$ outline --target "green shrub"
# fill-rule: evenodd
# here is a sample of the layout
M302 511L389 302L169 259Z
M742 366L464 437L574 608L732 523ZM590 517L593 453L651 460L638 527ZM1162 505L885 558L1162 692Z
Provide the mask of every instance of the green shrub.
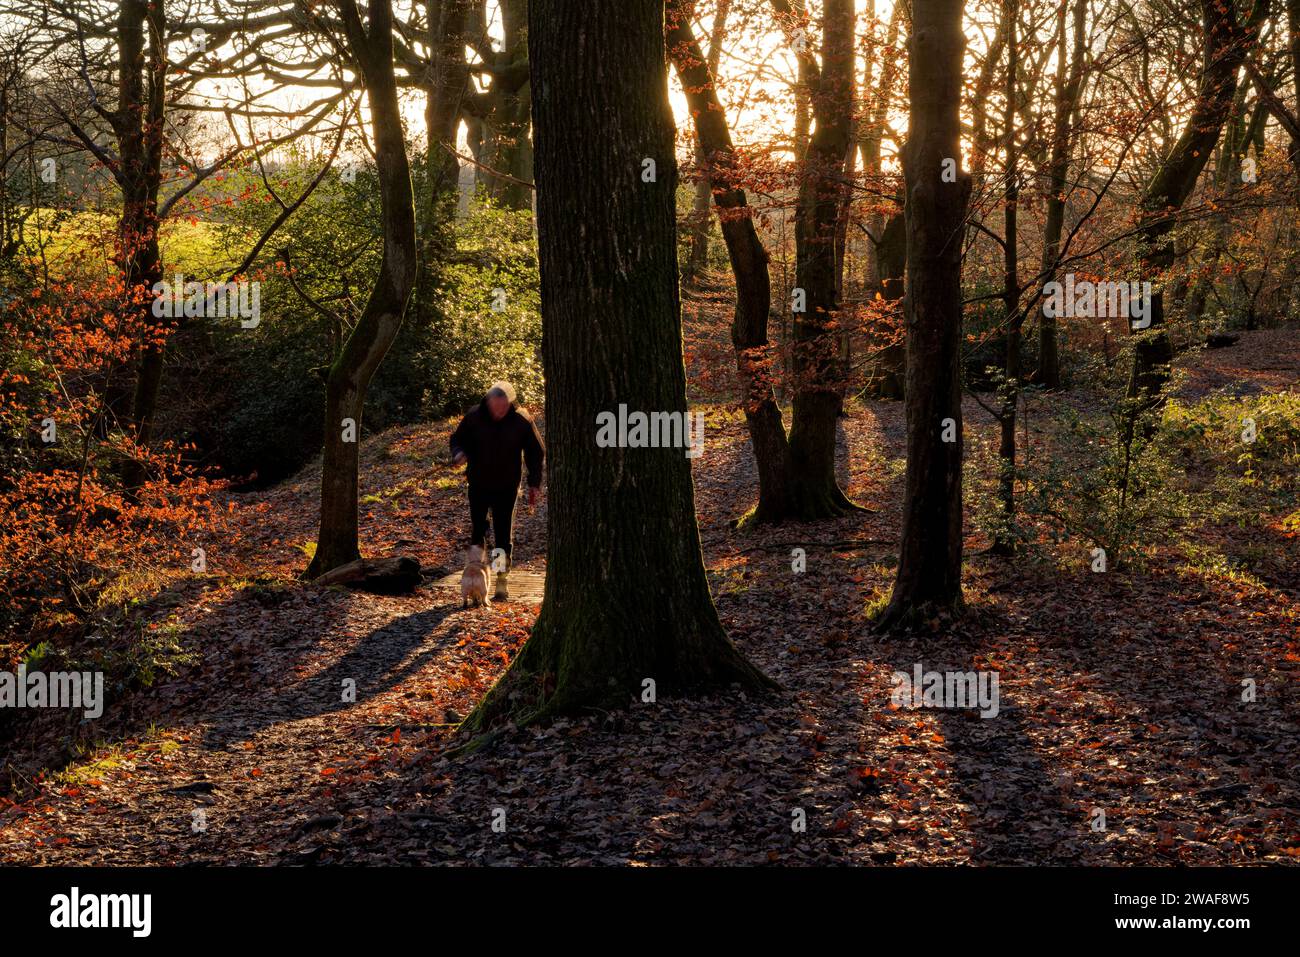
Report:
M323 439L324 372L363 309L381 262L380 207L374 172L360 168L349 182L331 173L279 231L249 278L261 281L261 323L249 330L234 322L204 322L173 337L169 402L169 433L192 441L229 474L271 482L291 474L318 453ZM362 429L370 435L391 425L461 412L480 398L492 380L507 378L516 384L522 402L541 403L539 277L530 215L475 201L468 216L455 222L456 250L449 263L441 264L431 303L412 303L398 335L368 389ZM280 213L280 206L266 200L259 176L244 170L223 184L232 195L251 195L227 206L215 229L227 264L187 279L220 279ZM276 170L272 180L281 196L297 197L319 167L302 161Z
M474 202L467 217L456 224L457 252L455 261L445 268L434 323L414 354L419 361L413 372L423 384L423 412L433 417L462 412L480 399L494 380L507 379L515 385L521 403L539 405L542 397L542 372L539 355L541 337L540 282L530 213L491 206L485 201Z
M1300 503L1300 393L1287 392L1238 397L1223 391L1193 402L1172 400L1166 410L1164 426L1172 450L1193 481L1208 519L1250 527L1272 512L1294 510Z
M1058 427L1047 449L1039 449L1022 470L1023 489L1018 504L1023 515L1041 520L1055 541L1077 540L1091 548L1100 547L1106 550L1108 567L1139 560L1144 551L1171 538L1188 523L1192 512L1185 473L1171 453L1168 434L1158 426L1148 435L1153 413L1138 414L1130 429L1131 405L1123 398L1113 400L1099 412L1083 413L1066 404L1056 408Z

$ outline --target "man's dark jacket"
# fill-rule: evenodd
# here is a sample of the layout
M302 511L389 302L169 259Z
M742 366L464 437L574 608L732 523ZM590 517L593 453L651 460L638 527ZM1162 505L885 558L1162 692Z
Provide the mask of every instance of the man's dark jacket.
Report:
M535 424L527 412L512 404L510 410L499 420L494 420L485 400L473 408L462 420L450 439L451 453L463 452L468 459L467 477L470 485L481 490L505 492L518 489L521 476L521 453L527 465L528 486L539 489L542 481L544 456L544 446Z

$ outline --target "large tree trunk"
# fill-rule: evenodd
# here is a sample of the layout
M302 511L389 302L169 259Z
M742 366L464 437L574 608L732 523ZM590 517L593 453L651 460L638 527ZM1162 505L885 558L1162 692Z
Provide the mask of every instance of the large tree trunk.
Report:
M744 521L775 522L786 518L790 511L788 480L791 463L788 440L773 388L773 360L767 334L770 299L769 257L757 233L744 190L738 182L737 158L710 64L705 61L691 26L689 3L684 0L668 0L667 47L680 79L692 114L703 163L704 180L714 198L736 285L736 299L731 336L744 398L744 407L758 472L759 501Z
M961 608L962 508L962 423L960 373L962 231L971 189L971 176L960 171L960 108L964 43L961 0L914 0L909 48L910 125L902 159L908 192L906 207L908 248L905 311L907 326L907 462L899 568L889 605L879 621L882 628L906 624L940 611Z
M365 394L371 379L397 334L414 283L417 257L414 200L394 75L391 0L370 0L368 29L362 23L354 0L342 0L341 12L351 54L364 79L369 103L383 218L383 255L380 272L364 311L329 370L326 387L326 416L322 476L321 521L315 555L305 575L310 579L359 558L357 509L358 457Z
M816 125L805 156L800 184L796 225L796 286L806 294L806 310L793 314L793 373L795 385L789 441L792 457L790 493L795 514L807 520L839 515L854 507L837 484L835 469L837 420L842 406L837 357L839 310L836 246L838 221L843 210L844 170L852 132L854 6L852 0L824 0L822 68L810 95Z
M138 349L138 361L130 412L125 416L137 445L146 450L151 441L163 368L165 344L169 321L153 317L153 288L164 276L158 237L158 193L160 188L167 59L163 42L166 26L162 0L123 0L118 13L119 93L117 110L109 117L118 143L123 206L118 229L118 260L129 309L137 311L143 340ZM143 483L146 477L144 463L135 457L126 461L122 480L129 493ZM120 386L109 392L109 407L120 414L122 404Z
M519 722L589 708L623 707L647 694L652 680L656 696L723 688L734 682L755 690L769 682L737 652L721 628L705 576L696 519L690 461L683 448L604 448L596 444L598 416L625 405L629 411L687 414L677 278L675 194L677 183L673 122L667 94L662 0L627 0L615 5L584 0L532 0L528 42L534 99L538 224L550 493L547 572L543 605L530 638L508 671L466 723L469 730L485 729L510 714ZM647 158L655 163L655 181L647 183Z
M1147 187L1142 202L1144 221L1138 235L1142 244L1141 275L1157 284L1150 305L1150 327L1136 334L1133 363L1127 393L1133 407L1126 424L1124 440L1131 442L1139 415L1158 411L1163 403L1163 389L1169 378L1173 349L1164 320L1163 290L1158 285L1174 261L1173 231L1179 211L1191 193L1231 111L1236 90L1238 71L1253 48L1268 5L1266 0L1256 0L1248 22L1239 25L1235 0L1201 0L1205 62L1198 83L1197 99L1183 131L1170 154ZM1149 422L1142 431L1151 431Z

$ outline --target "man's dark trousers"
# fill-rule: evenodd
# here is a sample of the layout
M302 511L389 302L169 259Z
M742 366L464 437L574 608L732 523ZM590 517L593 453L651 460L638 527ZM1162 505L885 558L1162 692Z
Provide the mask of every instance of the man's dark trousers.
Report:
M489 509L492 516L491 521L493 529L494 546L503 550L507 559L511 556L513 518L519 488L499 489L481 488L471 484L468 490L471 517L472 545L485 545Z

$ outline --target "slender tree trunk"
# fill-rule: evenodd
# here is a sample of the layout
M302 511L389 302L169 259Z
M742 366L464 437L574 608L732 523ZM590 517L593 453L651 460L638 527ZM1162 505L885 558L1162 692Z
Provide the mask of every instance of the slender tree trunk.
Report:
M470 0L426 0L430 57L425 106L427 145L424 161L425 189L417 210L418 224L419 259L409 319L418 328L433 327L439 320L438 298L443 267L455 247L454 223L459 199L460 163L456 155L457 137L463 105L468 92L469 78L465 55L467 18L472 5Z
M462 107L468 90L469 78L465 55L467 17L471 6L470 0L428 0L430 72L425 111L428 145L425 161L427 188L420 216L421 272L416 299L418 306L426 305L425 282L432 280L433 266L441 261L451 249L450 229L458 202L460 165L455 151Z
M533 178L533 147L531 135L531 90L529 81L527 25L529 13L529 0L501 0L499 8L502 23L503 49L496 54L489 95L490 105L485 114L488 144L486 164L492 171L480 170L489 195L508 208L518 210L530 209L532 202L530 184Z
M857 136L863 171L869 183L881 175L881 150L893 88L896 78L898 57L896 48L904 8L903 4L894 4L882 54L880 75L874 89L871 113L869 119L859 127ZM878 231L881 214L874 214L869 221L870 227ZM870 59L865 80L870 81Z
M687 272L687 281L696 282L707 266L710 230L710 199L712 194L710 180L706 172L707 156L705 146L697 140L697 160L701 170L693 198L691 224L691 246ZM709 78L716 78L720 62L722 45L725 35L731 0L718 0L706 60ZM672 29L672 13L669 17L669 29ZM669 0L669 9L673 8L673 0ZM673 41L669 38L670 54Z
M779 522L790 514L788 481L791 464L789 445L773 386L773 360L767 330L771 302L769 258L759 237L739 177L736 153L711 68L705 61L692 31L688 3L683 0L668 0L667 46L686 94L701 151L705 183L713 196L737 288L731 335L744 396L744 407L759 478L759 500L744 522Z
M791 495L797 515L808 519L837 516L854 507L838 486L834 468L841 385L837 380L837 329L840 307L836 279L836 233L843 206L844 169L852 134L851 116L853 77L854 6L852 0L828 0L824 3L822 68L811 97L816 124L803 164L796 223L796 287L805 293L805 310L794 314L793 370L795 385L789 441L793 462Z
M1190 325L1200 321L1209 297L1215 287L1214 277L1220 260L1231 244L1234 219L1232 195L1241 189L1241 175L1243 159L1258 130L1267 119L1268 111L1262 102L1257 104L1249 123L1245 116L1247 88L1244 84L1238 87L1230 117L1226 122L1218 153L1213 181L1220 209L1214 221L1206 251L1200 263L1199 273L1190 284L1190 291L1185 298L1184 321Z
M1248 70L1262 101L1268 107L1268 112L1276 118L1289 138L1289 159L1295 173L1292 204L1300 210L1300 110L1293 111L1280 97L1279 90L1273 89L1271 80L1260 73L1259 68L1247 60ZM1300 98L1300 0L1286 0L1288 41L1288 50L1292 68L1293 92ZM1281 288L1289 291L1283 308L1286 318L1294 318L1300 310L1300 258L1293 255L1288 258L1279 283ZM1300 216L1291 216L1280 244L1281 248L1294 249L1300 234ZM1262 155L1264 150L1263 125L1257 131L1256 155Z
M1259 26L1266 14L1268 4L1262 0L1255 2L1250 19L1243 25L1238 22L1235 0L1201 0L1205 62L1198 83L1198 97L1183 131L1170 154L1147 187L1142 202L1144 221L1138 235L1142 244L1141 274L1157 284L1150 306L1150 327L1136 334L1133 361L1127 394L1132 406L1124 428L1124 441L1131 442L1140 415L1158 411L1164 403L1163 389L1169 378L1173 349L1164 320L1163 290L1158 285L1175 261L1172 234L1178 213L1191 193L1230 114L1236 90L1238 72L1257 39ZM1148 422L1142 430L1149 433L1153 426Z
M979 181L984 172L988 157L996 146L988 132L988 115L987 104L996 76L996 69L1006 42L1007 25L1003 11L998 28L986 54L971 95L972 131L972 181Z
M1073 12L1073 51L1069 61L1067 80L1066 51L1066 6L1062 5L1058 14L1056 99L1053 136L1049 167L1049 193L1046 206L1042 268L1044 284L1054 281L1064 224L1073 116L1081 94L1086 50L1085 21L1088 0L1076 0ZM1038 315L1039 345L1038 383L1052 390L1061 388L1060 356L1057 321L1040 303Z
M415 280L417 256L414 199L394 73L391 0L369 0L368 27L362 24L355 0L341 0L341 14L350 52L366 84L381 198L383 222L383 255L379 275L361 316L329 370L326 386L326 415L322 475L321 520L315 555L305 575L310 579L359 558L357 505L359 445L362 433L362 414L367 387L397 334Z
M1296 97L1297 109L1295 115L1300 119L1300 0L1287 0L1288 45L1292 66L1293 91ZM1300 208L1300 136L1293 134L1290 138L1290 158L1295 174L1295 205Z
M850 135L847 143L842 178L846 186L841 191L841 197L836 219L834 234L835 277L834 281L835 301L842 304L845 298L844 282L847 262L850 255L849 226L852 216L853 184L858 151L853 116L855 110L853 77L851 73L850 78ZM838 383L838 395L839 415L844 415L844 402L847 396L852 368L853 338L855 331L855 323L847 320L842 310L837 320L839 345L835 377Z
M874 211L869 217L867 227L869 242L867 290L888 304L900 301L906 264L906 235L903 210L904 194L899 190L896 211L887 215ZM898 59L897 46L906 11L905 4L896 3L893 8L882 57L880 78L875 89L872 116L864 131L859 133L859 145L867 184L882 183L881 147L896 80ZM900 340L894 341L897 325L881 323L878 328L870 330L867 337L868 347L873 353L869 363L865 393L875 398L902 399L905 370L905 344Z
M808 147L811 125L810 100L802 63L799 65L798 80L795 92L795 113L793 145L796 162L802 162Z
M698 144L695 152L697 167L701 170L695 186L689 223L691 237L690 250L683 281L691 288L697 288L700 280L707 266L711 212L710 207L711 194L709 181L704 169L707 160L702 146Z
M913 0L909 63L910 127L902 158L908 191L906 207L908 246L905 309L908 336L906 398L908 446L899 570L889 604L880 620L881 629L908 624L939 611L961 609L962 536L962 425L960 371L962 234L971 188L971 177L960 170L962 65L963 61L962 0Z
M158 238L158 193L160 188L167 59L163 42L166 26L162 0L123 0L118 11L119 90L118 107L110 119L118 144L123 205L118 230L118 258L129 309L136 311L143 337L139 350L134 392L129 413L125 417L137 445L146 450L151 442L164 361L165 343L170 320L159 321L152 314L153 288L163 277L163 265ZM133 458L124 463L123 482L128 492L140 486L146 479L144 463ZM110 404L121 410L120 392L110 396Z
M1294 117L1300 118L1300 0L1286 0L1288 43L1292 69L1293 91L1297 108ZM1289 139L1290 159L1295 176L1293 204L1296 208L1289 225L1287 239L1293 250L1295 242L1300 241L1300 130L1292 129ZM1300 256L1289 257L1284 273L1284 287L1290 290L1284 305L1286 319L1293 319L1300 308L1300 265Z
M876 282L871 288L880 303L891 315L892 322L880 324L869 338L875 354L870 364L866 393L877 399L903 399L905 394L906 342L898 316L902 311L901 305L904 293L904 280L907 263L907 237L904 207L906 198L901 190L897 197L897 211L884 220L877 239L873 240Z
M1016 101L1018 65L1018 0L1004 0L1004 16L1007 22L1007 67L1004 91L1005 178L1004 199L1004 279L1003 302L1006 327L1004 378L1001 389L999 464L999 503L1002 523L991 548L994 554L1009 555L1014 554L1015 542L1010 530L1015 517L1016 425L1020 386L1021 364L1020 360L1022 312L1019 306L1020 290L1018 272L1018 156L1016 140Z
M690 462L682 448L604 447L597 445L598 417L625 405L629 411L687 414L677 279L674 128L666 90L663 0L625 0L616 5L577 0L532 0L529 27L538 186L538 222L550 494L547 572L543 605L527 644L465 726L477 732L510 715L521 722L581 709L623 707L646 696L679 694L738 683L754 690L769 683L726 639L707 587L696 520Z

